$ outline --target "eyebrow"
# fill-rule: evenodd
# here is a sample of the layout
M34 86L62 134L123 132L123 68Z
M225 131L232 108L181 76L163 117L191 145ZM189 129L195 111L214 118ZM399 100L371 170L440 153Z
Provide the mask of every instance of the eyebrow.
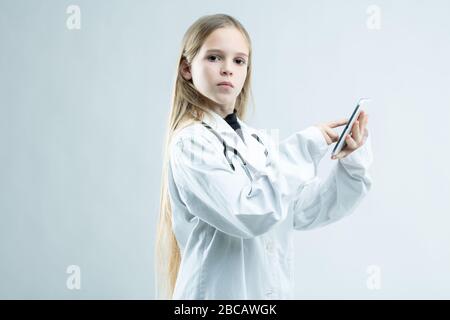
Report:
M223 53L223 51L219 49L210 49L205 52L207 53L214 52L218 52ZM248 55L244 53L240 52L236 52L237 55L242 55L248 57Z

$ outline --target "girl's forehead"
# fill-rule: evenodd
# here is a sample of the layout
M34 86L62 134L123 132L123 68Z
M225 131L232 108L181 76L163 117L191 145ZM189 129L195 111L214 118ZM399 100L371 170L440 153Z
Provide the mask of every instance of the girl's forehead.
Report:
M243 34L237 29L233 27L229 27L225 28L219 28L214 31L207 37L202 46L202 51L214 51L214 50L232 54L238 53L242 53L248 55L249 47L248 49L248 44Z

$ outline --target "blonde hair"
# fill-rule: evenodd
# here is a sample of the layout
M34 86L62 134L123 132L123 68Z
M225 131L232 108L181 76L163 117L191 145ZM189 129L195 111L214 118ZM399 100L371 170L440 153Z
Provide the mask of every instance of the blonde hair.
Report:
M250 98L254 101L251 92L251 41L247 32L238 20L228 15L222 14L215 14L201 17L190 26L183 37L181 49L176 70L175 81L173 89L171 106L163 151L163 162L161 182L160 204L159 221L157 227L155 250L155 267L157 298L166 299L172 299L181 259L181 253L172 226L172 213L168 189L168 169L170 154L170 141L177 131L203 118L204 112L208 112L215 103L197 90L191 80L185 80L181 74L180 69L184 61L191 65L192 61L199 51L208 36L217 29L227 27L234 27L241 32L247 41L249 50L247 65L247 75L242 90L236 99L235 108L239 118L244 119L247 109L247 104Z

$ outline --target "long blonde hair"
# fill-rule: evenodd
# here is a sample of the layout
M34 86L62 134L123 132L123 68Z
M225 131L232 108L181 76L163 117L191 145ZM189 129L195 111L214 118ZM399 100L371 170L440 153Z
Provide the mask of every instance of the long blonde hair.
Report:
M235 108L239 118L244 119L249 99L253 99L251 92L251 41L247 32L238 20L228 15L222 14L215 14L201 17L190 26L183 37L182 44L177 66L168 123L163 152L163 160L161 188L159 221L157 227L155 254L155 267L157 299L172 299L181 259L181 253L172 226L172 213L168 190L168 168L170 155L169 150L170 142L176 131L204 117L204 112L210 110L214 102L199 92L195 87L191 80L185 80L182 76L180 71L183 61L191 65L192 61L199 51L208 36L217 29L227 27L234 27L242 33L247 40L249 51L247 66L247 76L240 94L236 99Z

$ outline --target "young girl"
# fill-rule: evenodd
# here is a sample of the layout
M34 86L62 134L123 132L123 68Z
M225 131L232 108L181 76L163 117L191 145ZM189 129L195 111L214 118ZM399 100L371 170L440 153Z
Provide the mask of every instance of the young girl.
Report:
M165 146L159 221L156 248L156 281L158 298L187 299L293 299L292 230L305 230L319 227L338 220L352 212L371 187L371 180L368 171L372 158L367 126L368 117L363 111L352 128L352 134L346 138L346 147L336 156L339 160L328 178L323 181L316 176L317 165L332 143L337 141L339 135L332 129L347 123L347 119L316 125L295 133L277 145L269 136L252 128L244 120L250 94L252 51L250 37L242 25L235 18L221 14L201 17L189 28L184 36L178 66Z

